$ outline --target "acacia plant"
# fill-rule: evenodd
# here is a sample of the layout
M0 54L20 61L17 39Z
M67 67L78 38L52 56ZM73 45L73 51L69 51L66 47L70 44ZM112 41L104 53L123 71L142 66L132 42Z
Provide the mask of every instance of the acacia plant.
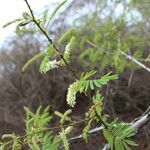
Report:
M118 75L114 75L110 72L103 76L98 78L94 78L95 73L96 75L96 70L92 70L88 72L81 72L81 73L74 69L72 65L70 65L71 57L71 53L76 47L77 36L75 28L70 29L62 35L59 39L57 43L54 43L49 34L47 30L49 23L53 18L61 7L68 1L65 0L57 6L51 14L47 11L42 14L40 18L36 18L36 17L28 1L29 0L24 0L30 12L22 12L22 17L12 21L8 23L3 27L5 27L13 23L17 23L16 30L16 34L19 36L27 32L33 32L38 29L40 32L48 41L47 49L42 51L37 55L32 58L23 66L22 71L26 71L35 61L42 59L39 68L40 73L45 73L52 69L62 67L67 68L69 73L74 77L74 82L68 87L68 91L66 97L66 101L70 108L63 113L55 111L55 114L59 119L60 124L61 125L49 128L48 126L53 116L48 113L49 107L44 109L40 106L35 113L31 112L27 107L24 108L26 113L25 124L25 135L21 136L14 134L6 134L2 136L3 141L1 143L0 149L3 150L20 150L24 148L35 150L57 150L61 147L66 150L70 150L68 135L72 133L76 125L86 123L86 125L83 129L82 137L88 143L88 134L91 127L94 122L100 124L102 132L104 137L107 141L111 150L131 150L130 146L138 146L133 140L129 139L136 134L136 131L131 124L119 121L117 118L111 121L110 120L103 110L103 97L100 91L100 89L110 81L118 79ZM87 98L91 103L89 110L85 115L85 118L79 121L72 119L71 115L72 109L76 107L76 96L77 92L85 94ZM59 50L61 45L65 45L64 51ZM90 95L89 92L91 89L95 94L94 96ZM59 130L59 133L55 134L52 132L55 130ZM34 25L32 29L30 28L29 23Z

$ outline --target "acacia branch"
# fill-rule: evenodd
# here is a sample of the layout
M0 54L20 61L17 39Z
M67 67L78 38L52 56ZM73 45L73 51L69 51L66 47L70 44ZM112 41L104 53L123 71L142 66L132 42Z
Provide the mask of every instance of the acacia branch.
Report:
M35 24L40 30L42 32L49 42L60 56L62 60L63 60L66 65L68 70L72 73L76 80L77 79L78 81L79 78L76 72L70 65L71 64L68 64L63 55L64 54L61 54L59 50L55 44L54 44L52 40L49 36L48 34L42 27L35 17L32 8L31 10L31 6L29 4L28 0L24 0L27 5L30 12L32 16L33 21ZM106 129L107 127L107 125L105 123L101 118L97 116L99 119L99 121L103 124ZM88 96L89 100L91 100L91 97L89 93L88 92L84 93Z
M68 69L73 75L76 79L78 79L78 75L77 75L75 70L69 65L71 64L68 64L63 55L64 54L61 54L59 50L55 44L54 44L52 39L51 39L46 31L45 31L37 20L35 16L34 15L33 11L28 1L29 0L24 0L31 14L33 20L32 20L35 24L40 30L47 39L51 45L52 45L55 50L60 56L62 60L63 60L66 65Z

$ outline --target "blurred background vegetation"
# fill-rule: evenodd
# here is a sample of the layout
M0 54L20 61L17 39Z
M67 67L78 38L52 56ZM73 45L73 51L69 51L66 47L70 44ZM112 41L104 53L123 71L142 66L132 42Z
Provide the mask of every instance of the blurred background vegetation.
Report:
M89 71L92 69L98 70L98 74L103 75L110 71L119 74L119 80L112 82L105 87L102 92L105 97L105 112L113 118L118 117L122 120L127 121L131 121L142 114L150 105L150 73L133 62L128 59L124 54L130 55L140 62L150 67L149 59L150 47L150 1L146 0L72 0L63 12L59 13L50 25L49 29L49 33L55 42L68 28L76 27L78 36L76 49L74 49L71 62L73 67L80 72L81 71ZM38 32L35 34L29 33L21 36L20 38L10 38L0 50L0 128L0 134L16 132L20 134L24 134L24 115L23 106L28 106L32 111L36 110L39 105L45 106L50 105L52 115L54 110L63 111L68 107L65 99L68 86L74 80L64 68L51 70L47 74L41 75L38 70L39 61L35 64L26 72L22 72L21 70L24 63L45 48L47 41L40 36ZM81 140L79 140L71 144L72 148L76 150L80 145L80 149L91 150L96 150L102 146L103 140L100 133L91 136L88 144ZM140 145L139 150L150 150L150 125L147 125L135 138L137 142ZM90 102L86 98L84 95L78 95L77 99L77 103L73 113L75 118L80 119L82 118L82 114L88 110ZM53 124L57 125L57 120L54 117ZM80 127L76 129L76 133L80 133ZM63 44L61 48L63 50Z

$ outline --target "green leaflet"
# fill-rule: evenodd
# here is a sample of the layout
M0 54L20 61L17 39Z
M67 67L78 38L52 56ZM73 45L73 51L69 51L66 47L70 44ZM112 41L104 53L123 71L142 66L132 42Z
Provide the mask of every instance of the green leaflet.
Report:
M64 124L65 121L71 121L71 118L69 116L72 112L72 110L70 109L68 110L63 114L59 112L55 111L55 113L59 118L60 116L60 123L63 124Z
M23 33L34 33L36 31L33 29L20 29L20 32Z
M96 71L92 70L92 71L86 73L82 73L80 79L81 80L86 80L91 77L95 74L96 74Z
M27 12L23 12L22 15L25 20L31 20L32 18Z
M26 71L30 65L31 65L36 61L41 58L45 56L47 54L44 52L43 52L39 53L39 54L35 56L31 59L23 66L22 71Z
M59 38L58 43L60 45L64 43L66 41L70 40L73 35L74 37L76 33L76 29L74 28L69 29L67 32L66 32Z
M26 130L27 134L30 134L32 132L32 128L38 129L39 128L43 128L47 126L48 124L48 122L50 122L52 118L49 114L49 107L46 107L43 111L41 105L36 111L36 112L35 114L30 111L29 108L26 107L24 108L26 113Z
M48 14L48 9L46 9L43 13L41 19L40 19L43 24L45 24L47 20Z
M116 75L111 75L110 76L111 72L107 74L99 79L91 80L87 80L87 79L95 74L95 72L93 71L84 75L82 75L81 79L79 81L79 90L81 94L84 90L85 93L88 89L94 90L92 89L95 89L95 87L100 87L107 84L109 81L118 79L118 76Z
M58 150L59 146L59 144L61 141L60 137L56 136L52 136L52 133L51 132L47 132L44 137L43 139L43 143L42 150L51 150L49 149L54 150Z
M87 143L88 141L88 133L91 127L91 124L93 120L91 120L93 119L89 120L87 124L84 128L82 132L83 132L82 135L83 133L83 138Z
M50 114L49 116L49 106L47 107L43 110L41 106L35 111L37 112L33 113L28 109L30 108L25 107L26 117L26 134L32 136L28 136L24 141L26 143L28 143L29 148L33 150L49 150L49 149L53 150L57 150L59 146L61 139L60 141L60 137L52 135L51 131L47 130L47 132L38 132L42 130L46 130L48 125L52 118Z
M37 142L38 138L37 140L36 136L32 136L32 144L31 148L34 150L40 150L40 147Z
M17 23L23 20L24 19L19 18L17 19L16 19L5 24L3 27L4 28L14 23Z
M65 127L63 126L65 122L70 121L71 121L71 118L69 116L72 112L72 110L70 109L66 111L65 112L64 114L56 111L55 114L59 117L60 117L61 128L60 137L62 140L64 147L65 150L69 150L70 148L69 147L69 143L67 139L67 135L71 133L70 132L73 130L73 126L71 125L69 125Z
M48 22L47 27L50 21L51 21L58 11L68 0L64 0L59 4L57 6L52 13L48 19ZM44 20L46 20L48 16L48 15L47 11L44 18L46 19Z
M61 131L61 135L60 135L64 145L65 150L70 150L69 145L66 134L65 130L62 128Z

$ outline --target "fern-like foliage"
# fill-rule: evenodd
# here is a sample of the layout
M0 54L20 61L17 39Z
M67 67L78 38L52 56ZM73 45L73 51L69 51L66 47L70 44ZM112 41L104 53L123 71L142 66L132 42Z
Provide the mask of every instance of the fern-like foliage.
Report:
M15 23L17 23L16 30L15 31L17 36L19 36L23 33L28 32L34 32L34 30L32 29L24 29L23 27L27 25L32 22L32 17L30 16L31 15L26 12L23 12L22 14L22 18L18 18L14 20L9 22L3 26L4 28Z
M16 29L15 31L17 36L21 36L23 34L27 32L33 32L36 30L32 29L24 29L23 27L31 23L35 23L34 20L35 19L31 17L33 16L31 15L27 12L23 12L21 17L13 20L7 23L3 26L4 28L15 23L17 23ZM41 26L45 31L48 26L50 21L54 18L56 14L59 10L67 1L68 0L64 0L56 6L53 12L49 15L49 11L48 10L44 11L40 19L37 20L40 26Z
M52 139L52 133L50 132L45 133L43 132L38 132L40 131L47 128L48 124L52 118L48 113L49 107L45 108L43 112L41 114L41 107L38 108L35 114L34 114L26 107L25 106L26 116L26 133L27 135L31 135L26 138L26 142L27 142L30 148L34 150L34 149L39 150L43 149L47 147L47 149L54 148L54 150L57 150L59 145L60 139L58 136L54 136Z
M135 64L134 63L127 60L118 50L118 40L121 36L120 45L120 50L126 53L127 53L131 54L134 58L140 61L143 57L143 51L146 44L143 44L140 37L141 37L139 33L134 31L128 32L127 31L125 35L122 35L122 31L124 31L124 29L128 29L127 20L126 21L127 14L124 14L117 18L118 19L110 20L108 19L101 21L101 26L99 29L97 26L97 22L93 22L89 25L88 26L88 22L92 20L96 20L100 17L93 15L93 17L86 20L84 25L79 29L79 33L81 38L78 38L78 44L81 51L81 56L80 54L79 60L84 67L90 67L88 66L95 68L95 67L100 68L105 68L109 66L114 68L118 73L123 72L125 68L134 69L140 68ZM86 34L89 33L90 31L90 34ZM81 24L83 23L82 21ZM86 26L87 28L84 27ZM82 33L84 32L85 34Z
M34 29L24 29L24 25L25 26L30 23L32 22L32 17L26 12L25 11L22 15L22 18L18 18L14 20L7 23L3 26L4 28L15 23L17 24L15 32L17 36L19 36L24 33L29 32L34 32Z
M80 93L85 92L89 89L93 90L94 89L96 88L94 87L102 87L102 86L107 84L109 81L118 79L118 76L116 75L111 75L111 72L107 74L99 79L92 80L88 80L88 78L92 76L96 73L95 71L91 71L91 72L84 74L82 74L82 75L79 82L78 86L79 90Z
M36 112L35 114L30 111L29 108L26 107L24 108L26 113L26 133L29 134L32 132L32 128L39 128L37 129L41 128L41 129L46 127L52 118L49 114L48 112L49 108L50 107L45 108L43 112L41 112L42 110L41 105L36 111Z
M103 110L103 98L99 92L97 92L95 96L93 96L92 100L93 104L86 115L87 116L89 121L83 130L83 137L87 143L88 137L88 133L92 125L92 121L93 123L95 121L100 123L102 127L103 133L103 134L105 138L108 142L111 150L131 150L130 146L137 146L137 144L130 139L131 137L135 135L135 131L129 123L119 122L118 119L116 119L111 123L109 124L106 117L102 114Z
M73 28L72 28L62 35L58 41L59 44L61 45L63 42L68 41L63 54L61 55L64 57L58 60L57 59L53 52L54 48L59 54L59 50L58 49L56 50L56 46L53 45L52 42L50 42L51 46L48 46L48 47L47 51L43 53L43 52L37 55L28 61L24 66L22 70L24 71L32 64L37 60L42 57L45 56L45 57L41 63L39 71L42 73L46 73L47 72L51 69L57 68L60 66L65 66L67 62L68 63L69 63L70 57L71 52L74 47L75 43L75 38L76 30ZM33 23L35 24L47 34L46 31L45 27L47 20L48 22L49 23L56 14L59 9L68 1L66 0L62 1L62 3L58 4L58 5L54 10L50 16L50 18L48 11L45 11L40 19L35 20L35 16L34 18L33 15L26 12L23 12L22 14L22 18L19 18L9 22L2 27L6 27L14 23L17 23L16 29L15 31L17 36L20 36L25 33L30 32L35 32L35 29L33 29L25 28L27 24Z
M116 75L111 75L111 72L107 74L99 79L94 79L89 80L89 78L93 76L96 72L96 71L91 70L93 71L91 71L87 73L83 73L80 78L80 79L75 81L74 83L69 86L67 96L67 101L68 105L72 106L70 107L74 107L74 106L76 102L76 94L79 90L80 93L85 92L90 89L93 90L97 87L102 87L102 86L107 84L109 81L113 80L118 79L118 76Z
M132 149L128 146L137 146L137 144L131 140L129 138L135 135L135 133L134 129L131 127L132 126L126 123L120 123L119 124L118 119L115 119L110 125L109 123L108 129L105 129L104 127L103 132L104 136L108 142L110 146L111 150L130 150Z
M44 136L43 143L41 150L58 150L59 148L59 144L61 140L60 139L58 136L53 136L51 132L47 132Z
M58 135L54 136L50 130L47 129L48 125L52 118L50 114L49 113L49 107L46 107L43 111L41 105L36 111L36 113L32 113L27 107L24 108L26 113L25 126L25 132L26 132L25 136L21 136L13 134L7 134L3 135L3 139L7 139L8 138L13 140L11 141L6 142L1 142L0 146L0 150L22 150L24 146L32 150L58 150L59 145L61 141L61 139Z

